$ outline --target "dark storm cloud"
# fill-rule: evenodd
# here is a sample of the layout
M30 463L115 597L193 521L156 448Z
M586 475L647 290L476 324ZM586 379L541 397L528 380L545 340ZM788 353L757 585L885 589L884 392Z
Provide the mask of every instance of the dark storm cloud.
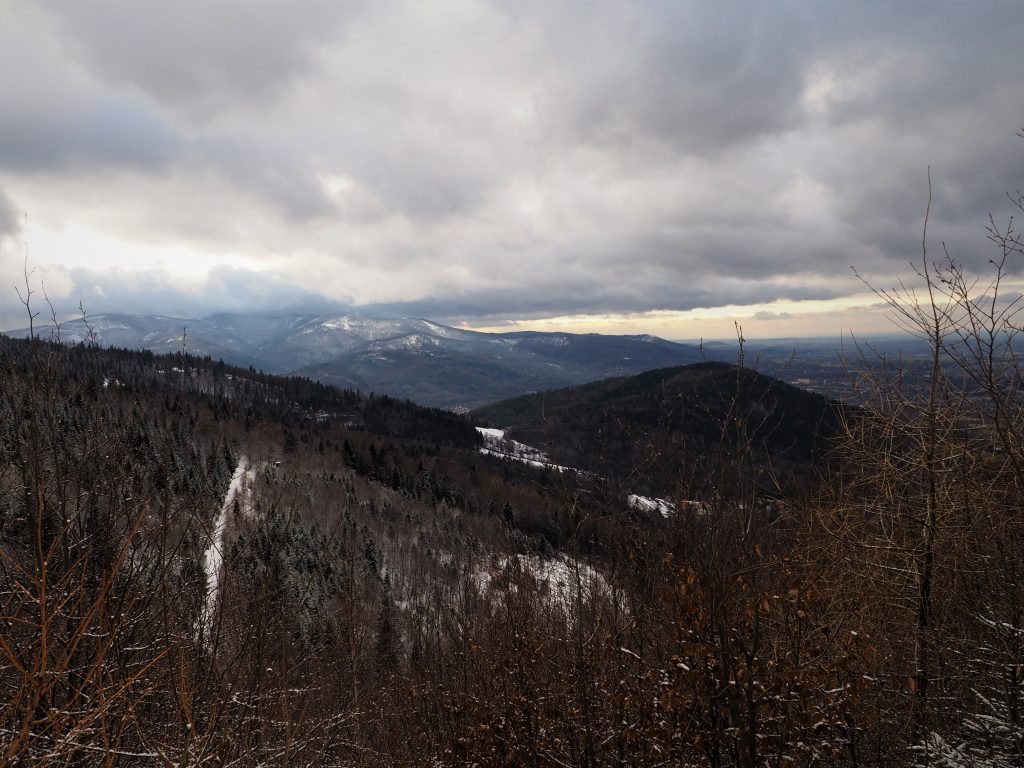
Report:
M13 289L14 285L23 285L24 250L20 240L23 235L23 213L18 210L14 202L8 195L4 187L0 184L0 323L9 323L13 317L18 316L14 312L15 295Z
M56 2L44 3L59 21L62 36L72 55L109 83L136 88L159 104L204 118L241 103L259 110L268 109L284 90L307 70L318 46L335 35L355 4L336 0L306 0L293 6L270 0L225 0L182 4L168 3L141 3L130 0L98 0L87 4Z
M122 171L158 176L178 172L200 179L212 176L223 180L241 194L254 194L289 217L299 219L330 213L333 209L306 163L276 141L247 133L218 134L210 132L194 137L185 135L146 103L130 99L112 99L95 102L80 98L37 101L4 115L0 137L0 158L5 169L16 174L80 178L87 181Z
M836 297L863 290L849 266L885 287L919 254L929 165L933 174L932 240L981 268L992 254L983 232L989 212L1002 220L1012 210L1003 193L1024 184L1024 143L1016 137L1024 91L1014 59L1024 27L1016 3L652 3L562 1L458 4L218 1L181 5L105 0L88 4L49 2L16 10L20 33L0 31L0 174L9 193L57 230L90 212L86 225L127 242L179 243L209 272L201 288L184 290L154 264L125 265L108 276L63 264L77 287L99 286L108 303L182 305L173 311L194 314L224 308L356 304L367 311L464 319L626 312ZM252 270L223 271L222 254L252 264ZM156 286L113 277L146 273Z
M638 138L658 140L685 154L704 154L723 150L796 125L806 46L778 44L783 38L800 38L808 33L808 24L796 6L774 3L748 3L716 6L703 3L660 3L635 14L614 3L607 13L588 14L586 4L577 4L558 26L549 27L552 48L557 50L563 42L556 36L567 35L571 43L564 49L566 67L578 69L581 58L593 64L592 71L580 74L557 97L571 106L565 115L567 125L579 140L612 145L628 144Z
M49 110L26 108L4 116L0 148L6 169L18 173L86 174L106 171L112 168L130 168L145 171L157 171L166 166L176 153L178 140L150 110L137 104L111 101L105 103L84 105L52 104Z
M308 164L272 143L263 142L258 137L214 136L193 142L185 149L181 162L187 165L194 176L201 177L204 173L218 176L235 188L237 194L251 195L272 205L287 218L300 221L333 213L335 209Z

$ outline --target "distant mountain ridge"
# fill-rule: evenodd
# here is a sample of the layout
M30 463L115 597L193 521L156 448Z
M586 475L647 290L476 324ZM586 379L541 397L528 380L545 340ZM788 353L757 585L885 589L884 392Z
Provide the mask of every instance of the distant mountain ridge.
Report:
M703 352L696 346L676 343L648 335L614 336L552 332L487 333L451 327L422 318L371 318L354 315L246 315L221 313L198 319L150 315L104 314L61 324L60 339L71 344L89 340L91 328L99 345L150 350L156 353L184 351L275 373L293 373L331 384L407 398L428 405L452 408L471 408L512 396L701 360ZM42 337L56 336L56 328L43 324L34 329ZM26 328L6 332L15 338L28 335Z

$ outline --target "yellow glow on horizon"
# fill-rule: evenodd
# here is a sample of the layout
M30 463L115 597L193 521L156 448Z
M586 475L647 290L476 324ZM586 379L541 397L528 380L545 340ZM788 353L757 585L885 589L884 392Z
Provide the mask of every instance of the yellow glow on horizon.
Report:
M878 296L866 291L860 294L828 300L782 301L749 305L730 305L681 311L662 310L634 313L579 315L567 315L516 321L503 325L479 325L463 322L460 327L487 332L536 331L563 331L579 333L626 334L650 334L672 339L736 339L736 324L741 327L745 338L767 338L793 336L837 336L852 330L856 333L883 333L897 330L887 318Z

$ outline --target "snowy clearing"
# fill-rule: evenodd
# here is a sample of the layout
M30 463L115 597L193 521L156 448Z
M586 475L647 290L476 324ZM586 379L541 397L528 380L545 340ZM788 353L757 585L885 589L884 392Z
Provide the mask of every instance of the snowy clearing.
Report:
M546 590L550 600L565 608L572 606L577 598L577 573L582 597L585 601L599 595L611 595L611 588L606 579L595 569L564 554L548 559L532 555L521 554L511 557L497 557L490 565L479 568L473 573L473 581L482 596L492 589L502 589L497 580L512 576L519 571L531 577Z
M489 444L493 441L499 442L503 440L505 432L504 430L492 428L476 427L477 431L481 433L484 437L486 442Z
M547 468L562 472L580 472L577 469L551 463L547 454L533 447L505 437L505 430L490 428L476 427L477 431L483 436L486 447L479 449L481 454L490 455L540 468Z

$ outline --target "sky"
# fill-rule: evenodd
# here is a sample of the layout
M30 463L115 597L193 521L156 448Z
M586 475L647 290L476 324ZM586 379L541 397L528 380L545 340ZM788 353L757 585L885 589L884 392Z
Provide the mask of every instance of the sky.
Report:
M748 338L873 333L891 329L871 288L891 288L919 259L931 168L930 254L947 250L971 269L984 270L995 253L984 235L989 214L1003 223L1013 211L1007 196L1024 185L1023 15L1017 2L868 1L722 2L579 0L352 2L225 0L194 2L0 0L0 328L27 325L17 294L27 257L37 300L43 288L59 314L125 312L195 317L214 312L334 312L423 317L471 328L653 333L669 338L730 337L737 321Z

